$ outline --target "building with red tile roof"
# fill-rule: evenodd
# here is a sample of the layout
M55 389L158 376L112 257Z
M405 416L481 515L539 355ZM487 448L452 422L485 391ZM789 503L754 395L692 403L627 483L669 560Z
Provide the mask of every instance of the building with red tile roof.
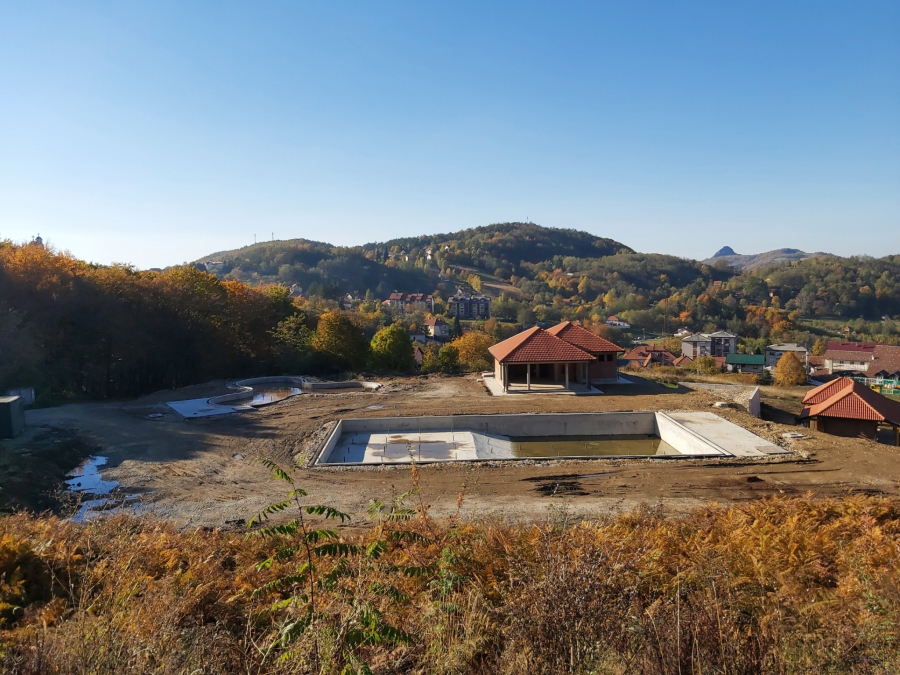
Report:
M804 406L799 418L802 423L812 429L839 436L860 437L875 440L878 426L891 426L894 430L895 445L900 446L900 403L884 396L850 378L842 377L831 381L807 392L803 400Z
M847 373L866 378L895 380L900 379L900 346L884 345L872 342L843 342L829 341L824 356L824 369L828 374Z
M572 341L577 341L586 347L597 347L599 353L616 355L622 349L578 327L561 327L557 332L565 334L572 342L536 326L492 346L489 350L495 361L494 376L506 392L511 386L524 384L526 390L532 390L532 384L540 384L545 387L558 388L561 384L565 389L590 390L591 366L598 362L598 356ZM580 330L596 340L589 340ZM608 362L615 364L615 360Z
M657 364L667 366L675 365L676 357L669 351L663 348L647 345L640 345L624 353L622 360L624 366L631 367L648 367L653 364Z
M619 354L623 354L625 350L617 345L588 331L579 325L568 321L565 321L545 331L595 356L596 361L590 364L589 373L590 380L604 380L617 379L618 373L617 369Z

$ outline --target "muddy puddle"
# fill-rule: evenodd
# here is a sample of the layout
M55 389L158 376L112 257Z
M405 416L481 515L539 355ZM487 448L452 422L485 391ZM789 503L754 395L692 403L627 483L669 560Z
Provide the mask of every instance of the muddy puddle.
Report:
M136 495L114 498L110 496L118 485L117 481L103 480L99 468L105 465L109 459L102 456L89 456L77 467L68 473L69 478L65 482L69 491L81 497L78 511L71 517L74 522L83 522L101 513L107 513L124 509L134 510L138 505L132 503Z

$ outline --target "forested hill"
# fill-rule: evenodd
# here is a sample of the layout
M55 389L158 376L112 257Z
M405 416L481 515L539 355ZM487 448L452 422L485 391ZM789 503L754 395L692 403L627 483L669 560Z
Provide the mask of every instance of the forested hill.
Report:
M464 230L459 232L397 239L354 247L343 247L302 239L260 243L230 251L222 251L205 256L196 262L222 264L208 266L218 277L246 281L277 282L300 285L306 292L311 286L313 294L334 297L342 293L371 291L379 298L393 291L434 290L441 274L446 268L463 267L503 279L530 274L524 266L542 263L559 266L565 258L597 258L619 254L635 253L632 249L614 240L575 230L550 228L528 223L505 223Z
M469 229L451 233L394 239L380 244L376 243L364 245L363 249L396 248L405 250L420 249L430 247L454 252L457 257L461 254L470 254L474 265L484 267L499 267L503 265L514 266L521 262L536 263L551 260L557 257L575 257L596 258L622 253L635 253L632 249L614 240L571 229L550 228L530 223L504 223Z

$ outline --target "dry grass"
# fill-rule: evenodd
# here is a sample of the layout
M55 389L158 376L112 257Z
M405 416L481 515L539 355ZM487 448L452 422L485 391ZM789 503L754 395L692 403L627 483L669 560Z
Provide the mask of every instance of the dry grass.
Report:
M709 506L686 517L666 518L650 509L600 521L567 523L564 512L540 525L514 526L503 523L435 523L422 511L412 525L428 537L427 543L396 545L363 578L350 576L354 584L323 589L319 602L322 618L311 633L325 651L338 635L356 593L378 581L403 590L400 599L369 597L388 621L415 637L410 645L365 644L361 654L376 673L893 673L900 669L897 644L900 634L900 502L852 495L841 500L777 499L728 508ZM292 606L272 606L273 597L252 597L253 589L291 570L280 562L260 571L255 565L273 552L279 543L215 530L179 532L166 524L121 517L85 525L22 514L0 519L0 665L8 673L311 673L310 642L295 642L292 655L270 648L279 630L292 619ZM322 672L342 672L344 665L325 659ZM421 568L421 575L402 574L411 564Z

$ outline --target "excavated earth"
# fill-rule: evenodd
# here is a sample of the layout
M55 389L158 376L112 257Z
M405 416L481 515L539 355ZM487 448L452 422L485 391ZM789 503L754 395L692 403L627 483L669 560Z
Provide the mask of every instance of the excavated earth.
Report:
M357 514L350 526L361 524L367 501L407 490L411 484L410 467L306 469L306 459L337 418L463 414L651 410L711 410L716 398L711 393L670 388L637 377L632 385L607 386L605 396L515 395L493 398L476 376L431 376L384 380L381 392L297 396L252 412L186 420L165 405L166 401L226 394L225 381L154 394L131 402L77 404L27 412L28 430L16 440L0 443L0 456L47 459L47 479L57 480L61 462L78 461L77 453L58 454L59 438L78 439L82 455L88 452L108 458L101 477L118 482L117 496L133 495L142 512L171 520L183 527L238 527L267 504L284 497L286 484L273 480L257 458L268 458L289 469L312 501ZM419 466L422 497L438 518L459 512L466 518L503 518L516 521L546 519L551 512L563 512L574 518L596 516L634 508L641 504L660 505L669 513L683 512L708 502L735 503L777 495L837 496L854 491L892 495L900 494L900 450L867 440L838 438L792 426L803 390L765 389L762 421L734 408L714 409L717 414L795 452L781 458L752 462L744 460L575 460ZM0 477L13 483L22 503L48 487L30 471L26 475L10 474ZM781 434L799 431L807 437L788 441Z

